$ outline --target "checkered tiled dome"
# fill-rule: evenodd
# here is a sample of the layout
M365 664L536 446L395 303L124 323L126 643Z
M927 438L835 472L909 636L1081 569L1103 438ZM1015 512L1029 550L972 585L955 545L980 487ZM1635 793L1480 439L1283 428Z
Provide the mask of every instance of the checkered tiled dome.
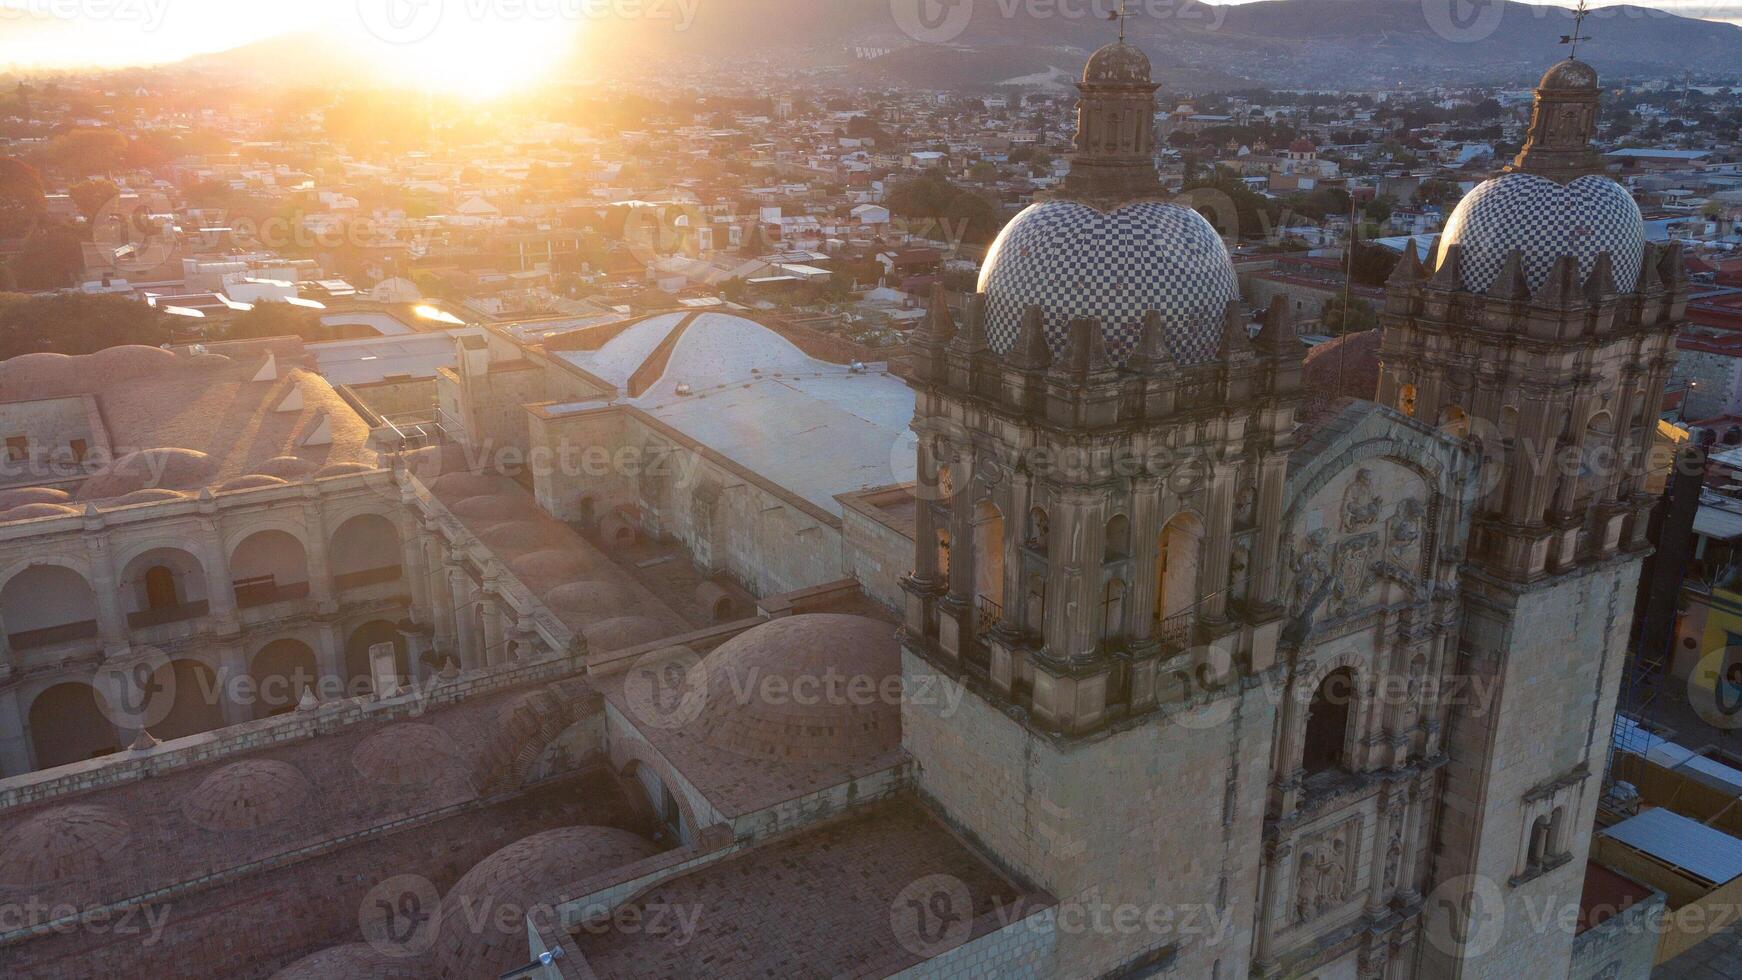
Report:
M1100 319L1109 353L1122 363L1135 344L1148 311L1160 312L1173 356L1181 364L1201 363L1216 358L1226 305L1238 297L1238 285L1228 252L1214 228L1198 213L1182 206L1150 202L1130 204L1108 214L1074 202L1052 201L1034 204L1013 218L992 245L980 275L979 290L986 294L986 329L991 348L1005 354L1015 345L1025 308L1035 304L1044 311L1047 337L1056 354L1063 352L1071 319L1089 317Z
M1521 250L1526 277L1533 290L1541 286L1561 253L1576 257L1580 278L1589 274L1600 252L1610 251L1615 282L1620 291L1632 291L1637 283L1643 255L1644 233L1640 210L1624 188L1604 176L1582 176L1564 186L1534 174L1510 173L1483 182L1462 199L1445 225L1438 259L1443 259L1448 244L1462 244L1461 280L1464 287L1477 292L1487 291L1499 275L1512 248Z

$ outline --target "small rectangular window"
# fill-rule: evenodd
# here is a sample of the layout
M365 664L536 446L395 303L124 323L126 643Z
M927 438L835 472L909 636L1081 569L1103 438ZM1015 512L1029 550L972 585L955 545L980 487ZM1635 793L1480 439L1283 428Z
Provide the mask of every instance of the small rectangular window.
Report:
M77 463L83 463L87 450L87 444L85 440L79 439L74 439L70 441L69 446L73 460Z
M8 462L21 462L27 459L29 454L29 439L25 435L6 438L6 451Z

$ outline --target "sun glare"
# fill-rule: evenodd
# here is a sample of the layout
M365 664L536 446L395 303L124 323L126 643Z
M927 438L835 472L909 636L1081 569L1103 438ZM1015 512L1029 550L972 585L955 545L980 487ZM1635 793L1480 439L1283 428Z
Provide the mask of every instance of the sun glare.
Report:
M571 24L532 20L451 18L426 37L400 43L376 43L380 66L386 81L432 91L479 99L499 97L548 77L571 49L574 33Z

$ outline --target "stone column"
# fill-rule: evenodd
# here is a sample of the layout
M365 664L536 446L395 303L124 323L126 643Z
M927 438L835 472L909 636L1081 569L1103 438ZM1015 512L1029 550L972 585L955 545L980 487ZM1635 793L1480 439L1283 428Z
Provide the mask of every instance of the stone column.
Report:
M401 536L402 548L403 577L407 583L411 601L409 616L414 622L429 623L431 614L427 573L419 523L404 515L411 513L415 507L415 497L408 488L401 491L402 508L400 519L396 522Z
M346 668L344 653L344 639L337 621L317 621L315 625L316 631L316 645L317 671L321 681L317 686L316 692L323 701L338 698L349 698L367 692L350 689L351 678Z
M324 613L337 612L338 604L333 591L333 581L328 556L328 544L321 504L314 484L308 484L303 507L303 512L307 538L307 555L309 582L309 594L319 612Z
M477 654L480 665L493 667L508 660L501 605L502 599L499 590L496 570L492 568L486 571L482 594L484 649Z
M254 685L241 682L240 678L249 677L248 661L243 647L238 643L231 643L224 646L219 665L217 695L220 699L220 706L226 726L233 726L253 719L260 692ZM248 704L234 696L239 690L252 692L252 698Z
M1232 516L1236 467L1227 463L1215 463L1212 468L1207 504L1207 523L1203 550L1200 555L1199 588L1202 595L1202 620L1213 623L1226 622L1229 574L1232 547Z
M30 772L34 767L30 743L25 727L25 714L16 689L0 691L0 776L9 777ZM4 642L4 630L0 627L0 643Z
M91 570L91 586L94 592L98 615L99 633L107 657L125 655L130 645L125 615L121 608L118 583L112 562L113 556L107 532L102 530L102 519L96 515L93 507L87 510L85 543Z
M1276 603L1278 599L1280 578L1282 519L1284 508L1283 493L1287 475L1288 456L1274 452L1265 458L1260 467L1259 480L1259 495L1255 505L1254 520L1256 527L1251 565L1254 572L1248 593L1254 607Z
M452 612L451 634L453 646L449 654L465 669L474 669L481 665L482 651L474 649L475 632L471 627L471 613L463 558L458 550L449 547L444 560Z
M1160 513L1160 479L1147 477L1133 481L1132 512L1130 516L1130 542L1129 577L1125 599L1126 621L1130 624L1129 633L1134 641L1146 641L1152 636L1158 596L1161 522Z
M14 667L8 632L4 622L4 618L0 616L0 683L10 679L14 671Z
M206 504L202 501L202 515L199 548L205 578L209 617L220 635L235 635L239 630L238 612L235 599L234 582L229 570L228 559L218 522L214 513L206 511ZM216 510L214 501L212 511Z

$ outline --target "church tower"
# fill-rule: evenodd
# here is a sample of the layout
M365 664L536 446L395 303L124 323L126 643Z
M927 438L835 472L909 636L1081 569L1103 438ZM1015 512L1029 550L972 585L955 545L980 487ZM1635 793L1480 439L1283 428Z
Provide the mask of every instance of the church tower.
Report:
M1227 936L1174 924L1113 934L1061 936L1046 975L1075 976L1175 962L1185 975L1235 977L1247 971L1270 732L1262 695L1244 682L1273 663L1284 612L1278 602L1278 533L1303 350L1281 305L1249 331L1228 251L1207 220L1189 208L1163 203L1154 161L1154 86L1144 53L1122 42L1095 52L1082 79L1076 154L1061 193L1023 210L999 235L959 318L937 296L913 346L909 382L915 391L918 464L915 567L905 586L904 671L913 692L941 683L964 694L954 712L913 697L903 708L904 743L915 760L915 784L946 816L1002 860L1066 901L1197 911L1230 924Z
M1461 573L1461 640L1445 749L1448 756L1419 973L1423 977L1565 976L1572 936L1553 924L1560 909L1579 900L1652 500L1643 482L1687 293L1679 251L1646 244L1639 210L1626 191L1602 173L1592 142L1599 98L1596 72L1571 58L1549 69L1539 85L1527 143L1512 165L1471 191L1451 214L1434 256L1425 265L1409 250L1390 281L1382 321L1380 403L1469 440L1484 456L1483 481Z

